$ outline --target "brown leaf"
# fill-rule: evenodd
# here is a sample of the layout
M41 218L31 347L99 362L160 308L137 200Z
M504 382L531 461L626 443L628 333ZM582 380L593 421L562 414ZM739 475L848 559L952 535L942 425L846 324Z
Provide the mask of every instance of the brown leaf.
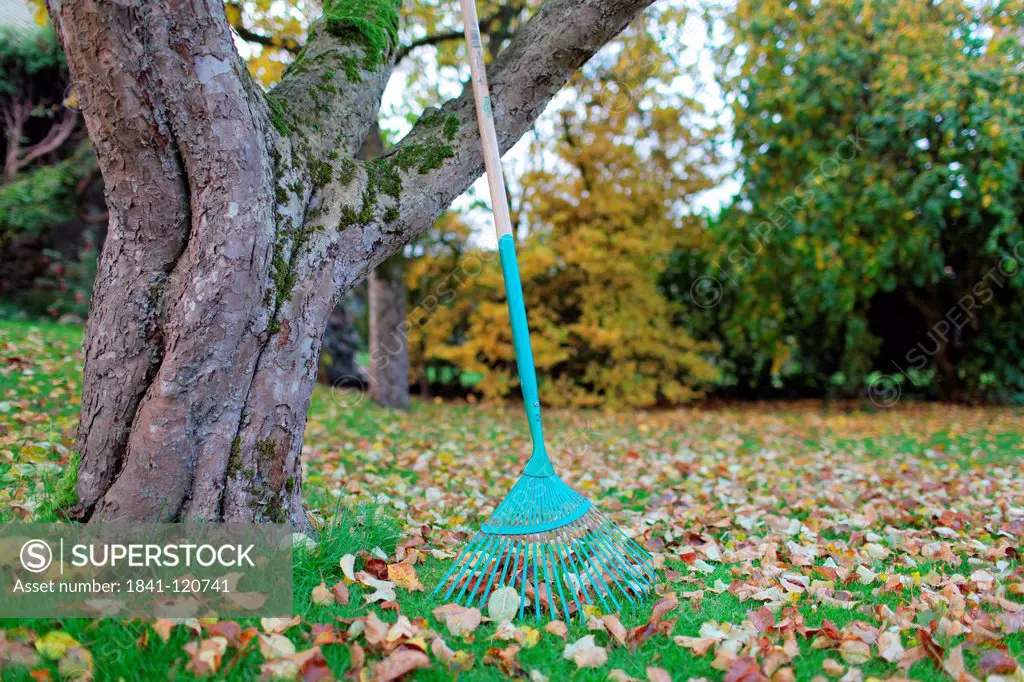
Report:
M836 660L831 658L826 658L822 665L822 669L825 674L834 677L839 677L845 672L846 668Z
M186 642L184 649L191 659L185 668L202 677L216 674L220 668L223 657L228 645L227 640L221 637L214 637L197 641Z
M775 621L775 615L767 606L763 606L755 611L751 610L747 610L747 615L757 631L762 634L766 633L774 627Z
M987 652L983 655L978 663L978 668L987 675L991 674L1000 675L1011 675L1017 671L1019 665L1015 659L1002 650L992 650Z
M365 664L365 651L358 643L353 643L349 645L350 658L349 669L346 673L346 678L357 679L361 679L363 668Z
M574 661L579 668L589 667L596 668L603 666L607 661L607 650L603 647L597 646L593 635L588 635L578 640L574 643L567 645L563 653L563 658Z
M25 642L8 640L5 632L0 631L0 671L3 671L9 663L26 667L34 667L39 663L40 658L34 647Z
M376 647L386 640L389 629L388 625L379 619L375 612L370 612L364 620L365 628L364 633L367 643L374 647Z
M338 581L331 589L332 593L336 601L340 605L349 605L350 591L347 585L342 581Z
M943 664L943 670L955 680L960 680L962 676L966 673L966 668L963 656L962 646L958 645L951 650L948 657Z
M890 663L899 663L903 658L905 651L902 645L900 631L894 628L882 632L879 637L878 646L879 652L879 656Z
M495 647L488 649L484 659L484 664L491 665L498 667L500 671L508 677L515 678L526 676L525 670L518 661L517 656L521 648L517 645L511 645L503 649Z
M568 633L568 629L565 623L559 620L553 620L544 626L543 630L548 633L553 634L567 641Z
M388 566L386 562L376 557L369 557L366 561L364 570L374 577L381 580L389 580L388 575Z
M842 642L839 647L839 652L842 657L848 664L855 665L861 665L867 662L871 657L871 649L869 645L859 640L849 639Z
M730 663L722 682L765 682L768 678L763 675L756 660L750 657L737 657Z
M431 666L429 656L419 649L404 646L397 649L386 658L376 664L374 669L376 682L388 682L397 679L414 670Z
M206 627L206 632L208 636L219 636L224 638L233 646L239 646L242 633L242 628L237 622L228 620L229 621L221 621L211 624Z
M647 667L646 671L649 682L672 682L672 679L668 672L664 669L659 667Z
M617 616L613 614L601 616L601 620L609 633L620 645L626 646L627 631Z
M463 607L456 604L446 604L433 610L434 617L443 622L451 634L457 636L462 636L473 633L482 621L482 614L478 609Z
M311 635L313 644L319 646L329 644L339 643L340 641L337 631L333 624L327 624L313 623L311 626Z
M334 596L331 590L327 588L326 584L322 580L321 583L312 589L311 594L311 601L315 604L322 606L325 606L334 603Z
M939 644L935 642L928 631L920 628L917 632L918 639L925 653L934 663L940 670L943 666L945 656L945 651Z

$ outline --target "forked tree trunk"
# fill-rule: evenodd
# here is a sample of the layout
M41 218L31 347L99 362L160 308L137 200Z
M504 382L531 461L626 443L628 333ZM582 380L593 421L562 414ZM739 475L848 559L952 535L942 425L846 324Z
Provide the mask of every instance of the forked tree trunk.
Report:
M399 45L390 13L400 2L381 0L367 16L354 16L364 4L329 0L330 19L318 23L301 56L270 95L263 95L235 50L222 3L205 0L47 0L62 41L104 179L110 219L87 324L78 449L81 457L76 515L82 519L288 521L303 529L307 524L300 497L302 437L326 321L338 297L417 235L483 172L470 92L425 115L406 138L376 162L358 162L360 148L373 123ZM522 28L492 67L493 104L502 149L511 147L575 70L652 0L548 0Z

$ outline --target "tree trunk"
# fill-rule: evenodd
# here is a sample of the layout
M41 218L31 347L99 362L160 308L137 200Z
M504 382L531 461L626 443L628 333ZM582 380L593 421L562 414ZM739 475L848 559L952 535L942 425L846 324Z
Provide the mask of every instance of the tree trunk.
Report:
M408 358L406 327L406 292L402 254L396 254L374 271L369 278L371 373L370 390L372 398L382 406L400 409L408 409L409 403Z
M320 360L320 381L336 388L356 388L366 391L370 377L358 361L357 354L359 347L359 335L352 322L346 300L339 303L332 312L328 320L328 324L323 337Z
M407 294L404 279L403 258L399 252L371 273L368 283L369 335L370 361L370 396L381 406L406 410L409 404L408 367L408 351L405 319ZM362 158L367 161L378 158L383 154L383 139L379 124L375 124L367 138L362 150Z
M483 166L470 91L423 116L406 138L375 162L356 160L373 123L398 50L396 4L383 0L365 17L357 3L330 2L331 17L317 24L302 53L269 96L254 83L236 51L222 2L199 0L47 0L50 14L61 38L105 184L109 223L87 325L78 451L81 457L76 515L80 519L283 521L307 528L300 495L302 438L324 331L337 299L419 233L481 174ZM521 29L492 67L492 105L503 150L518 140L575 70L652 0L548 0Z

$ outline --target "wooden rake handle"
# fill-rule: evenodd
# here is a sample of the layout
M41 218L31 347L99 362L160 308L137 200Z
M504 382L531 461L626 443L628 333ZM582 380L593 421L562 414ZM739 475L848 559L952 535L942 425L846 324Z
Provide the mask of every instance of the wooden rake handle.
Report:
M477 11L474 0L460 0L464 19L464 29L469 53L473 90L478 122L482 141L484 162L488 181L496 232L499 239L503 236L512 234L508 202L500 160L500 154L494 122Z

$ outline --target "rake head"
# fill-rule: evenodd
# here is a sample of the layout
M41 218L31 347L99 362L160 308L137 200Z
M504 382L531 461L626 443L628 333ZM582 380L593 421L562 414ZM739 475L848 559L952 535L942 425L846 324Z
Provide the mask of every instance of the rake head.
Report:
M584 498L554 475L540 477L524 475L458 556L448 573L435 589L435 596L447 585L443 600L452 599L461 605L483 607L495 589L514 586L520 596L518 615L522 619L529 606L539 620L546 609L552 619L565 619L568 623L574 614L585 621L584 605L601 605L606 613L621 611L620 595L631 604L652 590L655 574L651 556Z

